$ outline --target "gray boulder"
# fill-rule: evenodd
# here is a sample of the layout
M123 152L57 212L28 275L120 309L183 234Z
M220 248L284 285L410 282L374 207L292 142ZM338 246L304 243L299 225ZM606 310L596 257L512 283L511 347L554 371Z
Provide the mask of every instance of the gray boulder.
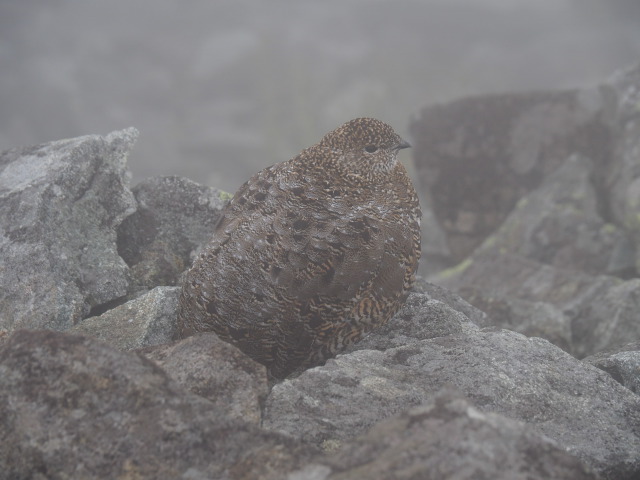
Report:
M640 255L640 219L637 214L640 207L640 148L640 111L638 107L640 100L640 65L617 72L605 83L614 93L615 109L611 115L613 128L616 140L611 159L607 164L605 175L609 205L612 217L629 231L633 238L636 249L636 256ZM636 260L638 271L640 271L640 260Z
M597 478L574 457L565 452L560 446L525 424L491 413L482 413L460 395L450 390L439 391L428 403L376 424L366 433L344 444L336 453L307 466L303 470L290 475L288 479L307 478L335 480L360 479L419 479L430 480L453 479L466 480L489 479L520 480L543 479L585 480Z
M498 331L472 331L420 341L384 351L363 350L340 356L323 366L306 371L297 378L286 380L273 388L266 404L263 425L267 428L292 435L310 443L344 442L365 431L377 422L429 401L434 392L447 385L454 385L483 413L494 413L528 423L535 431L552 439L605 478L630 480L640 469L640 399L603 372L584 364L542 339L530 338L502 329Z
M101 479L109 478L172 479L252 478L281 479L289 471L301 468L318 451L282 435L263 431L253 425L234 419L213 403L185 390L154 363L135 353L119 351L91 338L48 331L17 331L0 350L0 477L10 479L61 479L68 478Z
M149 289L161 285L176 285L179 276L192 262L191 253L209 240L222 209L229 199L230 195L217 189L200 185L188 179L177 177L153 177L139 183L132 189L138 205L135 213L126 218L118 228L118 252L131 268L134 288L141 289Z
M573 339L571 323L571 318L559 308L547 302L520 299L509 296L501 297L490 293L484 294L481 285L477 287L465 287L460 290L460 294L486 313L486 319L478 325L485 327L493 326L512 330L530 337L541 337L568 352L573 352Z
M238 419L257 425L261 424L261 407L268 393L268 384L266 370L264 366L254 361L235 347L221 340L213 332L193 336L174 343L143 348L136 351L157 364L175 380L191 392L208 399L229 417Z
M516 299L550 304L562 312L571 328L571 344L568 351L579 358L640 338L640 331L637 326L637 313L640 308L640 278L624 281L615 277L603 275L594 276L542 264L518 255L482 250L451 270L442 272L430 280L460 293L472 291L477 295L479 291L485 299L500 299L512 304ZM536 334L551 339L558 339L558 328L555 321L550 319L545 322L539 322ZM515 316L511 318L513 329L523 328L517 326L519 317ZM481 309L486 302L473 301ZM558 317L559 322L566 321ZM556 318L558 313L552 313Z
M107 311L101 315L88 318L69 329L69 333L91 336L105 342L118 349L127 350L170 342L173 338L177 328L176 316L179 291L179 287L158 287L124 304Z
M598 165L604 163L611 150L612 138L610 125L603 119L603 112L610 108L611 96L605 87L592 89L492 95L465 99L425 108L410 125L414 162L423 196L446 234L448 246L454 263L462 261L501 224L520 198L539 186L546 177L554 172L570 154L580 153L590 158Z
M483 327L487 321L487 314L482 310L475 307L453 291L438 285L426 281L422 278L418 277L411 291L424 295L429 299L443 302L455 310L465 315L471 321L475 324Z
M128 188L129 174L126 167L126 159L138 135L137 131L132 128L104 136L92 135L35 146L10 150L0 154L0 273L0 328L11 330L22 328L48 328L63 331L88 315L91 309L126 295L128 286L128 267L118 254L116 247L116 228L124 218L135 210L135 201Z
M591 180L594 174L594 164L589 158L579 155L573 155L568 158L534 190L522 198L496 231L484 241L474 254L488 250L517 254L544 264L594 275L605 274L623 276L635 272L635 256L631 240L620 228L603 220L601 216L597 193Z
M583 361L592 365L610 374L613 378L636 394L640 394L640 342L633 342L614 349L600 352L583 359Z

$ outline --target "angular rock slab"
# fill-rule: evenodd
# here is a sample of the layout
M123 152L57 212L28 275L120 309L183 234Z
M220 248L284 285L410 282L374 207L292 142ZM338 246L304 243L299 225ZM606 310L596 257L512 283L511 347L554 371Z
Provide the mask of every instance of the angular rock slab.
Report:
M447 236L447 241L454 263L461 261L498 227L520 198L536 187L571 154L578 153L588 156L598 164L604 163L611 150L611 126L601 118L612 102L607 87L594 89L488 95L464 99L423 109L410 126L415 166L422 192Z
M187 392L154 363L134 353L119 351L91 338L48 331L17 331L0 350L0 471L3 478L80 478L87 479L128 478L170 479L253 478L282 479L288 471L301 468L306 459L318 452L281 435L264 432L249 424L230 419L212 403L197 395Z
M605 83L614 93L615 109L611 116L615 130L616 142L612 158L607 163L608 167L606 181L611 211L614 218L630 232L635 243L636 262L637 270L640 271L640 217L638 213L640 206L640 110L638 106L640 99L640 63L636 66L618 71Z
M434 392L447 385L453 385L484 413L491 412L528 423L538 432L551 438L606 479L631 479L640 472L640 398L616 382L605 373L582 363L544 340L503 330L470 332L426 340L386 351L362 350L328 361L326 365L306 371L298 377L274 386L266 404L263 427L297 436L306 442L346 441L383 419L429 401Z
M136 212L124 220L118 229L118 250L123 258L131 268L133 281L137 288L149 289L159 285L176 285L181 272L190 266L192 252L209 241L222 209L229 199L230 195L212 187L203 186L185 178L171 176L167 177L153 177L142 181L132 189L138 204Z
M332 455L316 464L307 466L297 474L304 479L304 472L319 471L323 466L327 471L327 480L367 479L424 480L458 479L462 480L491 479L516 480L545 479L584 480L597 478L575 458L563 451L556 443L534 431L530 426L492 413L482 413L460 395L446 389L437 394L432 401L377 424L365 434L348 442Z
M594 174L594 163L585 156L573 155L568 158L534 190L521 199L494 234L487 238L475 252L489 250L513 253L549 265L590 274L635 275L635 260L633 243L630 237L612 223L605 222L600 215L603 208L591 180Z
M640 342L633 342L611 350L600 352L594 355L584 358L583 361L592 365L608 373L617 381L635 393L640 395Z
M405 345L425 339L439 337L470 330L477 330L478 328L467 316L455 308L461 308L470 313L474 311L482 313L451 292L447 297L437 296L451 302L450 304L434 299L434 295L418 293L411 293L408 297L406 302L396 315L385 324L368 333L362 340L346 348L344 353L366 349L382 350ZM430 285L434 291L437 287ZM455 301L456 296L459 302Z
M190 391L209 400L228 416L258 425L261 423L261 407L268 393L268 384L266 368L253 360L232 345L221 340L212 332L192 336L178 342L139 349L138 353L155 362L175 380Z
M571 332L570 353L581 358L640 338L637 313L640 309L640 279L623 280L607 275L594 276L542 264L518 255L484 250L479 252L452 269L441 273L431 281L461 293L470 291L481 292L485 298L495 298L509 302L515 299L547 303L559 309L567 318L570 323ZM477 303L478 308L483 308L483 303ZM551 339L559 338L553 332ZM521 326L513 325L517 330Z
M67 331L70 333L90 336L101 340L118 349L128 350L171 342L176 331L176 322L179 287L157 287L149 292L122 305L107 311L101 315L88 318Z
M22 328L46 328L60 330L68 328L87 315L92 307L103 304L126 294L128 267L117 253L115 229L120 222L135 210L135 199L128 188L129 174L126 167L126 159L139 133L131 128L102 136L92 135L35 146L10 150L0 154L0 328L11 330Z

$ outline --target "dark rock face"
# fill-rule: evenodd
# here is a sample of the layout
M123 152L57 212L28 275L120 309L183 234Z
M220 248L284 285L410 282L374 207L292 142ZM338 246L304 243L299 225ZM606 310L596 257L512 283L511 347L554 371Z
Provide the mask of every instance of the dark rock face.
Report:
M176 177L154 177L137 184L133 189L138 206L137 210L123 221L118 230L118 252L131 268L134 287L147 289L162 285L176 285L178 276L191 265L193 251L209 240L222 209L227 201L228 195L217 189L200 185L187 179Z
M586 91L574 91L507 94L466 99L444 105L438 105L425 108L411 126L415 165L429 204L447 236L448 244L454 261L461 261L498 227L520 198L541 184L544 178L557 169L570 154L582 153L601 163L611 150L611 130L599 121L603 110L607 108L608 92L602 89Z
M127 294L127 266L118 255L115 246L116 226L135 209L134 199L128 187L127 156L138 134L134 128L103 137L95 135L54 142L38 146L11 150L0 154L0 272L0 328L8 329L44 327L59 330L67 329L88 314L91 308Z
M295 469L314 451L278 434L264 432L253 426L233 419L204 398L187 392L152 362L134 353L122 353L90 338L47 331L18 331L0 351L0 477L9 479L48 478L55 479L72 478L282 478L273 474L273 467Z

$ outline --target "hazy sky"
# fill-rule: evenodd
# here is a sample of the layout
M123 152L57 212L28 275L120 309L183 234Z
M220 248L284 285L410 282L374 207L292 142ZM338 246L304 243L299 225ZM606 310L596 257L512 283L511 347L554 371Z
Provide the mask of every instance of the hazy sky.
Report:
M0 151L16 146L136 126L142 134L129 163L136 180L153 175L178 174L232 191L258 168L290 157L334 127L350 118L366 115L380 117L405 134L411 117L425 105L474 94L519 90L574 87L597 83L619 68L640 61L640 0L415 0L331 0L320 2L296 0L232 0L175 2L168 0L0 0Z

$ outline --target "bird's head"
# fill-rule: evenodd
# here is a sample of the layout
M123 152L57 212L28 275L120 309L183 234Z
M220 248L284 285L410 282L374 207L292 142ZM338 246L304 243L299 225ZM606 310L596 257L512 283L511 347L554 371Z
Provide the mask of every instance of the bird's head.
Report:
M364 117L351 120L325 135L318 145L322 150L331 151L333 159L338 163L337 167L344 167L355 174L377 175L388 173L397 165L398 150L412 146L404 140L387 124L377 119Z

